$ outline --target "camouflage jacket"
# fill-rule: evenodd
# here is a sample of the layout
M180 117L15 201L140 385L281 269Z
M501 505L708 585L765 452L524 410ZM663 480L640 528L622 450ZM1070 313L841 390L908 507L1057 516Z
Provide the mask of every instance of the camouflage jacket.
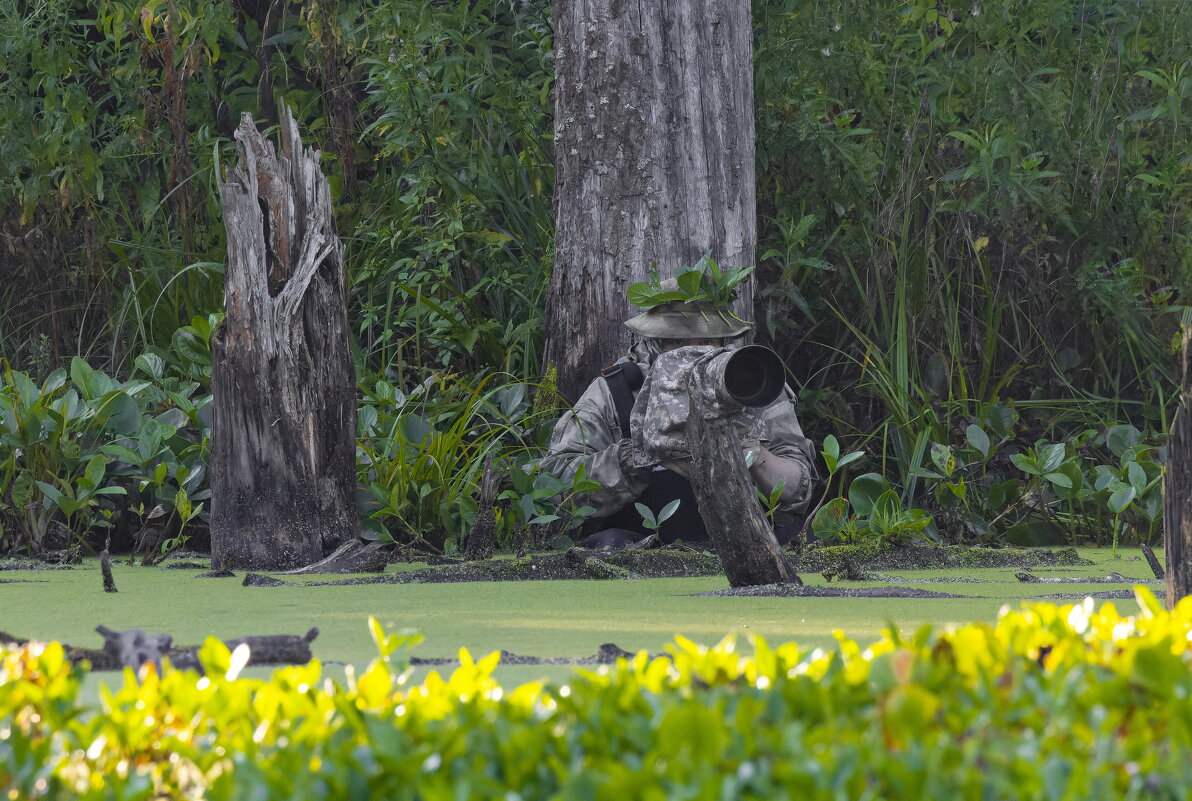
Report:
M601 376L591 383L572 409L564 413L554 427L548 453L541 463L542 470L568 481L583 464L586 476L601 483L605 489L576 497L577 505L590 505L596 509L595 518L612 515L638 498L647 486L652 466L640 466L641 452L620 428L615 402L605 379ZM804 436L795 412L795 396L788 386L785 394L772 404L748 415L749 430L743 430L743 438L759 439L771 453L782 459L795 461L801 468L801 486L787 489L782 495L791 501L780 505L780 510L801 513L807 511L817 476L812 442ZM636 361L647 376L644 390L650 386L649 365L641 353L632 353L623 361ZM634 419L640 419L640 403L634 406Z

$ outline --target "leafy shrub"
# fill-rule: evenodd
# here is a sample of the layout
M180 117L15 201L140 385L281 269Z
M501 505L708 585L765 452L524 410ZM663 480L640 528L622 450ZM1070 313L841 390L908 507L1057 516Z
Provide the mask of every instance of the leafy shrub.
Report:
M965 427L963 443L954 445L932 442L929 453L930 464L913 472L924 482L950 540L986 543L1008 540L1020 544L1039 544L1066 537L1071 545L1084 538L1101 543L1109 531L1115 548L1121 532L1128 530L1138 539L1153 538L1162 516L1159 447L1131 425L1119 424L1102 429L1085 428L1063 442L1040 440L1025 448L1011 439L1016 415L1011 404L990 407L992 413Z
M322 677L320 662L279 669L267 680L238 678L249 654L209 639L199 654L207 676L145 666L138 678L128 669L121 687L103 690L99 708L80 699L80 670L71 667L61 646L36 644L0 652L0 789L21 798L127 799L156 797L253 798L695 798L722 799L951 798L1073 799L1183 798L1192 780L1192 716L1186 699L1192 691L1192 599L1168 613L1145 589L1138 589L1139 613L1122 617L1114 606L1029 604L1017 611L1004 610L995 625L976 623L938 631L927 625L907 637L892 627L868 648L838 632L834 649L804 652L793 642L774 647L755 636L752 656L738 654L732 636L710 650L678 637L662 658L642 653L597 671L580 670L563 686L533 682L505 691L492 676L499 653L477 661L461 649L459 668L446 680L436 672L412 687L400 653L416 636L386 634L371 620L380 655L359 675L349 669L347 687Z
M541 419L532 412L526 384L518 382L499 383L510 376L490 375L473 384L453 374L434 374L406 394L387 381L377 381L358 410L357 468L364 525L377 537L404 542L420 541L437 549L460 546L477 513L477 488L489 455L504 457L515 490L525 490L511 497L515 509L531 512L522 522L526 525L545 511L535 505L559 490L532 486L546 480L531 477L529 488L521 481L544 433Z
M180 384L166 380L152 369L152 360L137 363L151 380L136 378L120 383L75 356L69 370L54 370L39 387L26 373L7 368L0 378L0 503L16 523L3 533L3 546L41 552L48 546L54 525L64 525L70 536L55 541L59 548L80 539L93 527L107 525L117 508L149 508L167 519L176 512L190 520L207 496L205 457L209 424L207 409L211 396L196 396L197 383Z

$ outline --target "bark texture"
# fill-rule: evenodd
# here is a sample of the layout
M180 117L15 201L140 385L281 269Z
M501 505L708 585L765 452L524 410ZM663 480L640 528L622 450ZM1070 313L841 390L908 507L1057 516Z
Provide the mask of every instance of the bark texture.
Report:
M704 371L694 370L690 380L690 413L687 423L687 435L692 459L690 478L701 516L731 586L736 587L782 583L803 584L798 576L789 566L756 498L741 447L741 434L731 417L709 412L707 399L715 397L714 389L705 385Z
M485 462L481 483L477 515L469 534L465 549L465 558L469 560L481 560L491 558L495 550L496 520L495 503L500 486L501 475L494 467L491 454Z
M1168 607L1172 608L1182 598L1192 593L1192 327L1184 326L1182 360L1183 367L1180 399L1169 442L1167 469L1163 481L1164 505L1164 534L1167 594Z
M558 366L560 392L573 403L591 378L625 352L631 336L621 323L636 311L624 297L628 284L646 279L651 264L657 262L665 278L677 266L693 265L708 251L724 266L752 266L756 245L751 11L748 0L659 0L633 4L620 0L555 0L555 257L547 308L546 363ZM745 286L736 311L749 320L753 299Z
M355 386L347 332L342 246L334 231L329 186L319 167L319 151L303 147L291 113L283 109L281 154L261 136L247 114L236 131L239 163L220 184L228 243L225 288L226 318L213 339L212 552L214 567L283 570L312 564L359 534L355 502Z

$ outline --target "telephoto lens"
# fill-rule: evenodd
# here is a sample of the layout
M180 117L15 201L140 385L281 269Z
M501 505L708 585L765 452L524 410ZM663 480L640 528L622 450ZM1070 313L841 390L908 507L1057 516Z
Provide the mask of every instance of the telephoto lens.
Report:
M768 406L780 397L785 385L785 367L780 357L769 348L758 345L751 345L728 351L715 357L706 365L706 375L722 403L733 403L746 407L758 408Z

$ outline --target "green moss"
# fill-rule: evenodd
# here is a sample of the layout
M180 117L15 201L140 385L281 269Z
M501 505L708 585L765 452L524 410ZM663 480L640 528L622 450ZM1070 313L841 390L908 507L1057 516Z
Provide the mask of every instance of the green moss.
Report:
M415 628L427 637L414 653L423 657L451 657L463 646L480 655L499 649L535 656L590 656L602 643L611 642L627 650L659 652L676 634L711 645L730 632L764 635L775 643L796 640L803 648L831 647L833 629L844 630L864 641L875 639L888 620L908 633L923 625L995 620L999 608L1022 597L1056 591L1054 587L1019 584L1011 569L940 568L932 571L906 571L903 576L953 578L958 583L933 583L929 588L965 596L953 599L741 598L689 597L695 593L728 587L723 576L617 581L531 581L347 586L254 588L240 586L241 577L194 579L195 573L113 564L118 593L103 593L97 559L70 570L5 572L3 578L25 578L33 582L2 586L5 629L16 636L60 640L79 647L100 647L95 625L170 633L178 645L197 644L210 634L224 639L251 634L300 634L317 625L321 633L311 647L319 660L363 664L376 654L365 623L374 614L387 629ZM1081 550L1078 555L1097 564L1079 569L1082 576L1114 571L1142 578L1151 574L1143 560L1115 561L1109 550ZM512 668L520 680L566 673L566 669ZM1062 589L1076 593L1105 589L1104 585L1068 585ZM800 571L807 584L825 584L818 572ZM965 579L983 578L985 583L964 583ZM1073 574L1057 567L1054 575ZM390 565L391 573L408 566ZM514 559L502 561L513 570Z

